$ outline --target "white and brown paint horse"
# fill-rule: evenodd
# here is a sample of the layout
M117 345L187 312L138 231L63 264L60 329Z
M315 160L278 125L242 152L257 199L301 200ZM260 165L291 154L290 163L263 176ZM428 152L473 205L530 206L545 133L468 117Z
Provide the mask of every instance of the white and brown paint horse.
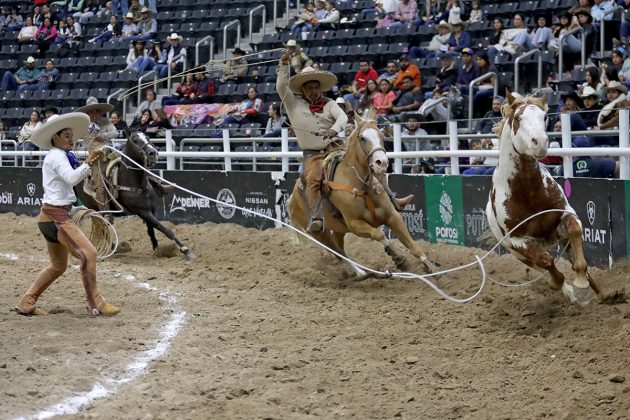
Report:
M562 288L564 294L574 303L586 304L594 297L592 290L599 294L599 290L588 273L583 251L581 223L568 201L562 189L543 166L537 162L547 155L548 145L545 118L548 109L545 98L523 97L509 92L502 111L504 118L495 128L495 132L500 139L500 159L493 176L493 183L486 209L486 214L491 231L498 240L526 219L540 212L555 209L562 210L544 213L529 220L515 230L502 244L527 266L547 271L551 274L550 285L555 290ZM569 256L575 276L573 282L566 281L564 275L556 268L554 259L548 252L549 248L558 243L568 246Z
M385 225L389 227L405 247L418 259L427 273L435 270L435 266L427 257L419 245L413 240L401 215L395 209L388 195L381 184L389 164L384 147L384 138L376 123L373 111L364 119L355 113L355 128L348 139L340 161L332 178L323 182L331 190L328 199L339 213L326 209L324 215L324 228L322 232L311 234L314 238L345 257L344 238L347 232L358 236L375 240L383 244L387 253L391 256L399 269L409 269L406 259L395 251L379 227ZM297 180L289 201L289 213L292 225L306 231L308 224L308 215L301 189L301 180ZM350 264L359 279L367 277L366 273L354 264Z

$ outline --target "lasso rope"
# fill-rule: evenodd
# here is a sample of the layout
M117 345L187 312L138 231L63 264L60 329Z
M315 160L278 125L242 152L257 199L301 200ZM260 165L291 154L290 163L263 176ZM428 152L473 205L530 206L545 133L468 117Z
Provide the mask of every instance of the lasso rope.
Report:
M96 249L98 257L105 259L112 255L116 251L118 244L118 236L116 231L112 225L96 211L82 207L78 207L73 210L72 215L73 220L76 225L87 230L87 221L90 220L90 230L86 236Z
M267 219L275 223L279 223L296 233L300 235L352 265L372 274L379 276L410 280L419 280L423 282L431 288L438 294L446 300L456 303L465 303L470 301L477 297L481 292L486 284L487 274L483 261L491 254L516 230L524 224L536 217L540 215L553 212L575 214L574 211L559 209L553 209L545 210L530 216L519 223L507 233L488 251L482 256L475 255L475 261L461 266L429 274L421 275L415 273L403 272L378 271L354 261L323 244L302 230L269 216L232 204L217 200L180 186L159 176L152 173L147 169L119 151L117 152L128 158L131 163L140 169L168 184L182 191L207 200L221 206L228 207L263 218ZM429 277L439 276L472 267L478 265L482 274L482 279L478 290L468 297L459 299L449 295L445 292L429 279ZM103 148L115 149L107 145ZM512 288L520 285L508 285ZM502 284L495 281L498 284Z

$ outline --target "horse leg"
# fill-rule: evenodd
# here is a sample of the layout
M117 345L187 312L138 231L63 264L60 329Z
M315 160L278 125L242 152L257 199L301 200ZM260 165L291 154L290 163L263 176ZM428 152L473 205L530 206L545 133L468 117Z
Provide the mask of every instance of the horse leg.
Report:
M574 280L573 285L565 282L562 287L564 294L574 303L585 305L589 303L594 296L591 289L596 293L601 294L599 288L594 282L587 271L587 264L584 255L582 237L582 228L581 224L573 214L565 214L562 219L562 222L559 228L559 234L563 237L568 238L571 250L570 257L572 268L576 275Z
M516 253L519 260L531 267L545 270L550 273L551 279L548 283L553 290L558 290L563 287L565 277L557 268L553 257L545 249L533 244L525 244L524 246L511 248L509 249Z
M438 271L437 267L426 255L422 250L419 244L413 240L403 219L399 213L392 213L392 214L386 224L394 233L395 235L401 242L415 257L419 259L423 266L426 273L432 273Z
M138 214L147 224L147 226L151 225L156 228L161 232L168 238L175 242L180 250L184 255L185 258L190 261L194 260L196 256L192 251L177 239L172 231L166 227L156 218L154 214L148 211L144 211Z
M155 230L153 225L147 222L145 222L145 223L147 227L147 232L150 239L152 245L152 249L155 250L158 246L158 242L155 235Z

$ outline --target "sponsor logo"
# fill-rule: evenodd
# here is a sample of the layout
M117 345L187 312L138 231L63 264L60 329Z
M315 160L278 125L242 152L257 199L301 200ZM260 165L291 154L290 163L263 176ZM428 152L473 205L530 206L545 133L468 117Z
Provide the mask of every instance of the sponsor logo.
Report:
M35 193L36 189L36 185L34 183L30 183L26 185L27 190L27 194L28 193L30 197L33 197Z
M466 214L465 218L466 228L466 236L472 236L477 237L482 235L484 231L487 227L487 223L484 209L474 208L471 214Z
M0 204L13 204L13 193L3 192L1 193L0 194Z
M203 198L188 196L184 197L184 196L173 195L169 213L172 213L176 211L182 211L186 212L188 208L195 209L206 209L210 208L210 200Z
M457 228L448 226L453 220L453 205L451 197L445 192L443 192L439 201L439 212L441 220L445 226L436 226L435 231L436 237L438 241L453 243L458 243L459 233Z
M234 195L231 190L227 189L221 189L217 195L216 200L227 204L234 205L236 204L236 200ZM216 207L219 213L223 218L227 219L231 219L234 215L236 210L235 207L231 207L222 205L217 203Z
M401 214L402 217L405 222L410 233L415 233L422 234L426 232L424 224L424 214L423 209L416 210L415 204L411 203L406 206Z
M28 183L26 186L26 191L29 196L19 196L17 200L17 205L32 206L41 206L41 198L35 196L36 190L36 184L32 183Z
M260 192L252 192L246 195L244 200L245 204L243 208L250 211L241 210L242 215L246 218L258 217L257 214L264 215L268 217L273 218L273 209L269 205L269 198L265 196Z
M600 229L592 227L596 219L596 204L592 201L587 201L586 207L587 217L591 227L583 227L583 241L587 242L602 245L606 244L607 229Z
M442 222L448 225L450 224L453 218L453 211L452 202L450 196L444 191L440 199L439 205L439 209L440 215Z

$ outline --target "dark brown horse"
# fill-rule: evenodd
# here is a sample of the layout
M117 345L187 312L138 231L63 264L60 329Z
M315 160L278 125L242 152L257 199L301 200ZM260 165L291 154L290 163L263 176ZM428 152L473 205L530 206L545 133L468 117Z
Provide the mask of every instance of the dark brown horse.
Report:
M122 151L124 155L128 156L133 162L129 161L126 157L122 157L118 170L118 196L115 201L128 213L139 216L144 222L147 227L147 231L154 251L158 246L158 242L155 236L155 228L177 244L178 248L187 260L192 260L196 258L195 254L187 247L177 239L173 232L162 224L156 217L156 203L161 200L161 196L149 180L149 175L143 170L137 167L134 162L145 168L150 168L157 162L158 152L143 132L132 132ZM81 182L75 189L77 196L85 206L98 211L98 206L93 197L85 193ZM109 206L115 206L113 200Z
M400 269L407 269L404 258L396 254L379 226L385 225L389 227L403 244L423 265L426 272L434 271L434 266L428 259L420 247L412 238L402 217L395 209L382 184L388 164L388 159L385 152L382 134L373 118L363 119L355 115L356 127L349 137L345 150L331 179L324 181L325 187L331 189L328 199L337 211L326 210L324 216L324 228L322 232L311 234L314 238L345 257L344 238L347 233L379 241L384 245L386 251L394 260ZM297 180L289 201L289 213L292 225L306 231L308 216L301 187L301 181ZM366 273L354 264L349 263L359 279L367 277ZM326 157L325 166L330 159Z

